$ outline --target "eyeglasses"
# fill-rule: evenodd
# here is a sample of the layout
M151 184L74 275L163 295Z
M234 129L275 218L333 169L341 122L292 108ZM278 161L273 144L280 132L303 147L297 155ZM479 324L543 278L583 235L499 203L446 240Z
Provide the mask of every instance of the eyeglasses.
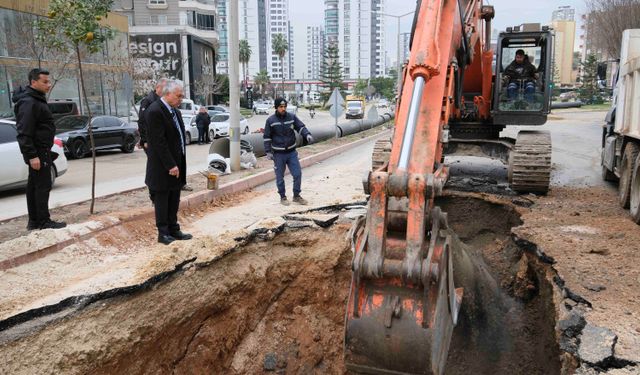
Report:
M288 106L285 104L281 105L277 108L285 108Z

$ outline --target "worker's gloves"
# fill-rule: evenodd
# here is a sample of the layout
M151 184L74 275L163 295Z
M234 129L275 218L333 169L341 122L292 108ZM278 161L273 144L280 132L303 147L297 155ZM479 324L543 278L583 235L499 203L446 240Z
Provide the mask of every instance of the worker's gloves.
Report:
M506 85L509 81L509 77L505 75L501 77L502 83L504 85Z
M274 158L273 159L273 154L272 152L268 152L267 151L266 156L268 160L273 160Z
M310 135L307 135L306 139L308 144L310 144L314 143L314 137L313 139L312 135L308 134Z

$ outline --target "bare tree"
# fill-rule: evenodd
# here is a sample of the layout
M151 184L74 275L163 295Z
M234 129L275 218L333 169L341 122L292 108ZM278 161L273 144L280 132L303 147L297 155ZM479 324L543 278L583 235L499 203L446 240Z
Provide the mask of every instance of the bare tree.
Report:
M620 42L622 33L625 29L640 28L640 0L585 0L588 9L587 30L587 39L591 44L592 52L600 52L608 55L600 58L618 58L620 55Z
M209 74L207 75L203 75L200 80L194 83L194 90L196 95L202 96L205 102L205 105L211 104L211 95L222 95L224 91L225 84L223 76L214 76Z

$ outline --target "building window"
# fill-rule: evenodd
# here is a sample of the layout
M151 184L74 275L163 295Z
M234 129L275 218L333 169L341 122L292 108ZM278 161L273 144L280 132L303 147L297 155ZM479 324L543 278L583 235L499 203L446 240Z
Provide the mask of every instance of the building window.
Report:
M150 25L167 25L167 15L150 15Z
M148 3L150 5L165 5L167 4L166 0L149 0Z

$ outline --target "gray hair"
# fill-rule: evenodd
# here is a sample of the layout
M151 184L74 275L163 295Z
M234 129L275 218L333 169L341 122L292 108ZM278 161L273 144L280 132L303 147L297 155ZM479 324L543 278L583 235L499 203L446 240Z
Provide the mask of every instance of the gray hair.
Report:
M163 96L175 91L177 89L185 90L184 89L184 85L182 81L180 80L174 79L176 80L167 80L167 81L162 90L162 94Z
M163 77L157 81L155 86L156 88L160 86L163 87L166 85L169 80L169 78Z

